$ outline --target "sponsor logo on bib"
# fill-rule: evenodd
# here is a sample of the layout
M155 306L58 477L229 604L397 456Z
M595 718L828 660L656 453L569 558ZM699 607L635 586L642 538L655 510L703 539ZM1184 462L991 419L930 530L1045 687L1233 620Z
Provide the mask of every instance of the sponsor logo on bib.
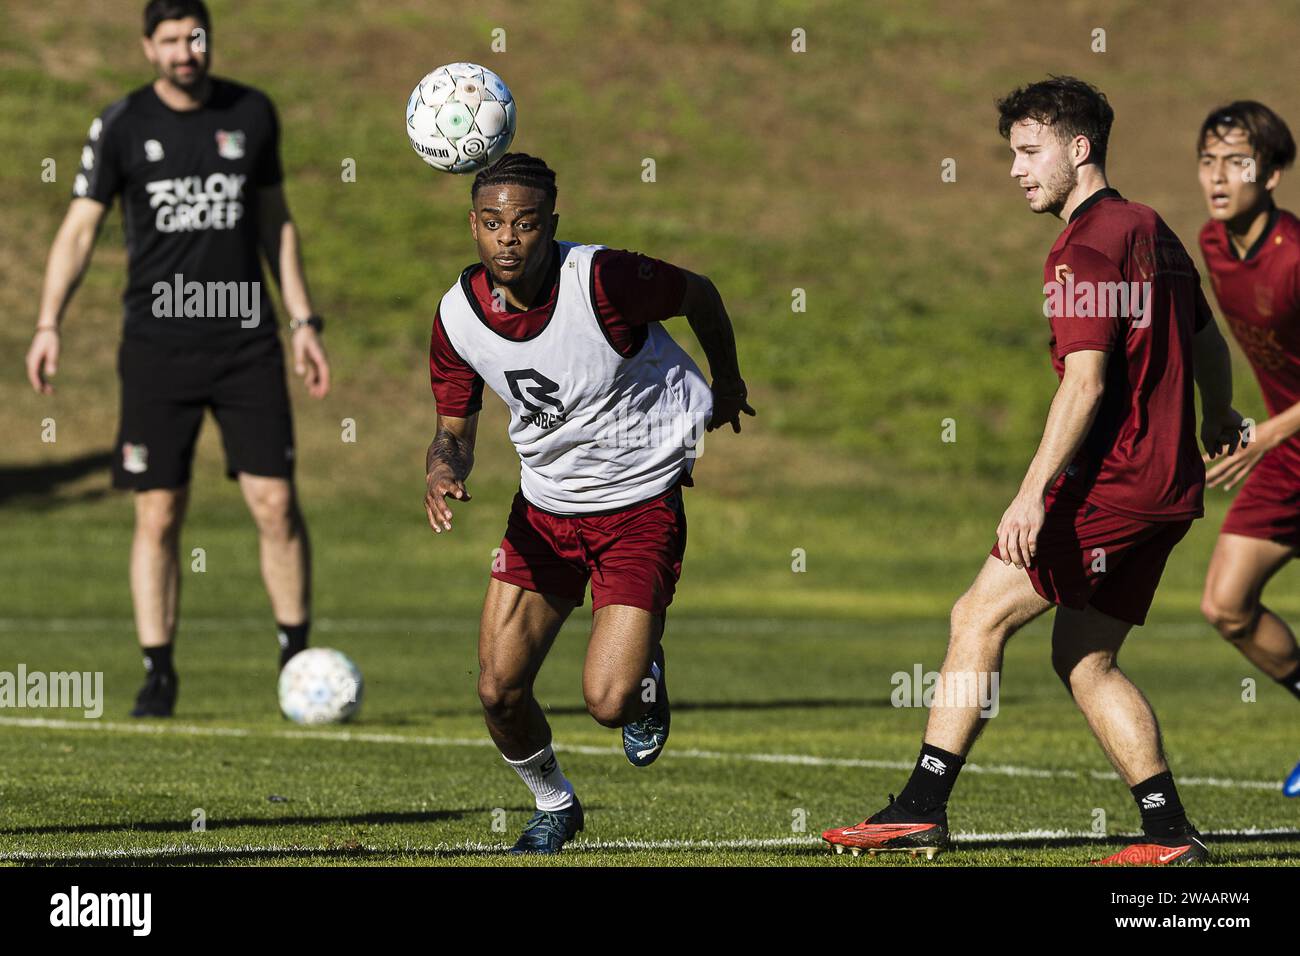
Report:
M559 388L559 384L532 368L505 371L504 375L512 394L531 414L521 415L520 420L525 425L535 424L542 428L549 428L566 421L563 403L553 396ZM538 402L552 407L553 411L549 411Z

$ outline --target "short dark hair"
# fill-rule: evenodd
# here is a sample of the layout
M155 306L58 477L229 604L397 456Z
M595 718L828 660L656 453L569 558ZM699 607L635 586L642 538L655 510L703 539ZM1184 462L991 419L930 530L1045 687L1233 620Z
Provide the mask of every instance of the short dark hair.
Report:
M1240 129L1245 133L1263 168L1270 171L1289 167L1296 159L1296 144L1286 123L1264 104L1251 100L1238 100L1210 111L1202 124L1197 141L1198 154L1204 148L1210 134L1222 139L1219 130Z
M144 36L152 37L160 23L167 20L177 20L192 17L198 20L205 30L211 31L211 22L209 12L203 0L149 0L144 9L143 20Z
M518 185L542 190L547 196L553 208L557 197L556 176L543 160L525 153L507 153L494 163L478 173L474 179L471 191L471 202L475 201L479 190L486 187L502 185Z
M1104 168L1114 112L1104 93L1090 84L1075 77L1050 75L1047 79L1016 89L998 101L999 133L1009 139L1011 127L1025 118L1053 127L1062 142L1079 135L1086 136L1092 147L1092 161Z

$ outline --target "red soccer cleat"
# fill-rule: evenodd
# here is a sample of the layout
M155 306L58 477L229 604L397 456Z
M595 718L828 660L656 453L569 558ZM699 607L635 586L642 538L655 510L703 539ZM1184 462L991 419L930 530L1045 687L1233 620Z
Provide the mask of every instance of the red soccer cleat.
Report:
M907 852L914 856L923 854L927 861L950 846L945 810L926 815L912 814L898 807L892 794L888 806L861 823L852 826L825 830L822 835L823 840L833 847L837 853L843 853L846 848L856 857L864 851L873 856L880 852Z
M1193 865L1208 862L1209 850L1193 828L1186 833L1167 837L1145 837L1142 842L1136 843L1105 859L1094 861L1092 865Z

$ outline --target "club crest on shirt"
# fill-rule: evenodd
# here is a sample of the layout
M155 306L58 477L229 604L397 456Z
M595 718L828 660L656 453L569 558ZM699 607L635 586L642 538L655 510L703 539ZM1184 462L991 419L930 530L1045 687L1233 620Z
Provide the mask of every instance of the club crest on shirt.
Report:
M144 142L144 149L147 160L151 162L157 162L162 160L164 156L164 151L160 142L154 139L149 139Z
M217 130L215 136L219 155L224 159L233 160L244 158L246 137L244 131L233 131Z
M144 473L147 469L147 445L125 442L122 447L123 465L123 470L129 473L136 474Z

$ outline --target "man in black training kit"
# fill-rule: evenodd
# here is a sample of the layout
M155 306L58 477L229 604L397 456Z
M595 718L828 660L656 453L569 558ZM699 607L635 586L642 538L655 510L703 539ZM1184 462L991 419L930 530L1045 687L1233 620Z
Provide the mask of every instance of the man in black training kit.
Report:
M205 409L211 407L221 429L229 477L237 478L259 532L261 569L279 631L282 664L307 645L310 590L310 546L293 485L294 441L282 350L258 252L265 253L289 314L295 367L316 399L328 393L330 373L300 261L298 236L283 197L276 114L269 98L254 89L210 76L210 17L202 0L152 0L145 7L143 49L159 78L106 108L90 127L68 212L50 250L35 335L25 363L32 388L49 395L60 353L59 324L86 266L106 210L120 193L129 263L123 340L120 347L121 415L113 466L113 486L134 491L136 522L129 569L135 618L147 675L132 716L171 716L178 686L172 656L178 613L179 534L187 502L193 452Z

